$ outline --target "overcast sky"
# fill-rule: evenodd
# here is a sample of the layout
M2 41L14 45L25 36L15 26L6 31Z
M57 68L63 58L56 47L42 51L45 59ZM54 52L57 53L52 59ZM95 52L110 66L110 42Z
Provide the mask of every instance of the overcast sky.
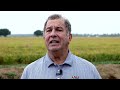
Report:
M43 30L43 27L44 23L49 15L54 14L60 14L65 17L70 21L72 28L72 33L75 34L107 34L116 33L120 33L120 11L0 11L0 29L6 28L10 30L11 32L11 34L32 34L37 30Z

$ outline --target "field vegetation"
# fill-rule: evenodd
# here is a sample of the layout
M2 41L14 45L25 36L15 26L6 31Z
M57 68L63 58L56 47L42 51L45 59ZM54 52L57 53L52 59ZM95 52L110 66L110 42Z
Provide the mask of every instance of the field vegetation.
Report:
M74 54L87 60L95 64L103 79L120 79L120 38L118 37L73 37L73 38L70 44L70 51ZM47 51L45 46L44 41L42 37L0 37L0 78L3 79L19 79L25 66L30 63L40 58L45 55Z
M42 37L6 37L8 38L1 37L0 40L0 63L1 65L16 64L28 64L45 55L47 51ZM98 63L115 63L119 64L120 62L120 38L115 37L113 38L105 37L107 38L102 38L90 37L92 38L84 37L73 37L73 38L70 44L70 49L72 53L80 57L87 59L87 60L97 64Z

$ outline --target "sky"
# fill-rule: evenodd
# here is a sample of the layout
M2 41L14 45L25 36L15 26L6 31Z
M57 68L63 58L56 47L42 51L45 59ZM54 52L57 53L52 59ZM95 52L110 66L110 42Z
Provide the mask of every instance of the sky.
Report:
M44 22L45 22L49 15L56 14L61 14L61 15L69 20L71 24L72 32L74 34L107 34L120 33L120 11L0 11L0 29L6 28L10 30L11 32L11 34L32 34L37 30L41 30L43 31Z

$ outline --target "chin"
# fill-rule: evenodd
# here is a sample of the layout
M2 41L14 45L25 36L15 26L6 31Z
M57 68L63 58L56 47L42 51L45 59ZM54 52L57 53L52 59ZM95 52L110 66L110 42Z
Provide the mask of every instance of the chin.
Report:
M57 48L53 48L49 49L49 51L59 51L61 49Z

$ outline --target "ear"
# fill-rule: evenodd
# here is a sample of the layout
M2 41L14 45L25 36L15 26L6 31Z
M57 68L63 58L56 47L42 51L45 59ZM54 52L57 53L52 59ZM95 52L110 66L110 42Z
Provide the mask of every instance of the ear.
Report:
M43 39L45 39L45 36L43 34Z
M70 32L69 37L70 42L72 39L72 34Z

